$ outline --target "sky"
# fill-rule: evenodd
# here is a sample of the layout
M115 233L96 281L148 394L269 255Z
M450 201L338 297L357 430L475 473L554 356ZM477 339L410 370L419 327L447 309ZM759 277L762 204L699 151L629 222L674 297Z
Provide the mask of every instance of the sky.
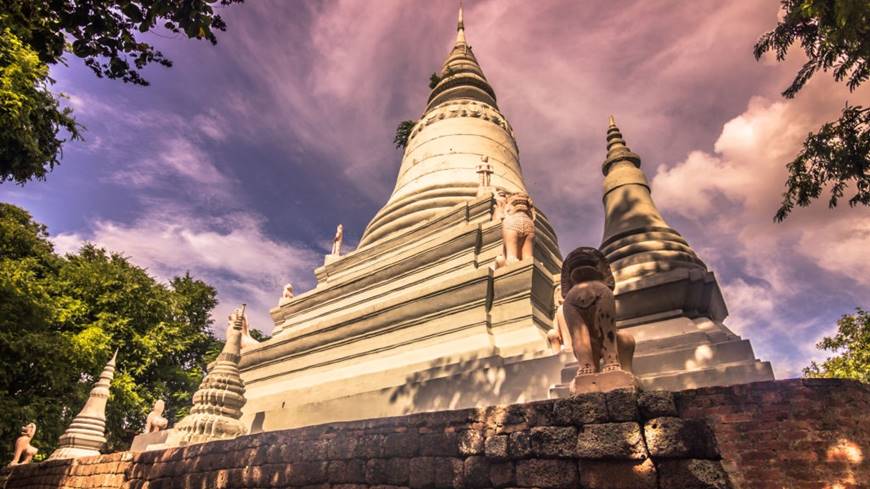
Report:
M23 206L48 227L57 250L71 253L87 241L124 254L162 281L188 271L219 289L218 323L239 303L247 303L252 327L271 332L268 310L276 305L284 283L292 282L297 294L315 286L313 270L323 262L338 223L344 224L346 251L354 247L369 220L390 196L402 155L391 143L397 122L419 117L426 105L429 75L440 67L455 38L456 2L412 0L259 1L219 9L229 26L215 45L157 32L143 35L175 62L173 68L149 67L143 73L152 86L142 87L97 78L76 57L51 72L86 130L85 141L66 144L61 165L43 182L0 185L0 200ZM778 2L700 0L691 2L466 0L465 33L516 134L527 188L555 227L563 254L580 245L598 246L602 235L601 174L608 114L613 114L631 149L642 157L655 201L668 222L684 236L719 279L730 313L725 325L752 341L757 357L772 362L777 378L795 377L811 361L825 358L814 343L835 331L839 316L870 305L870 208L828 207L823 202L796 211L781 225L772 221L784 190L785 164L796 154L806 134L837 115L845 102L870 104L870 87L850 92L826 73L818 74L793 101L780 96L803 61L797 49L784 61L752 58L754 40L777 22Z

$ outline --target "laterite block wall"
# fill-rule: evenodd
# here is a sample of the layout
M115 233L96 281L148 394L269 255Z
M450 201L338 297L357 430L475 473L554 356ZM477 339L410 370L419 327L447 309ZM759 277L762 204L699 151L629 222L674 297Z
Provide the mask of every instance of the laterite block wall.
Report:
M856 382L794 380L668 393L623 391L517 405L413 415L265 433L177 449L139 453L124 452L70 461L54 461L0 470L0 489L114 488L135 489L300 488L320 489L555 488L783 488L870 488L868 413L870 387Z

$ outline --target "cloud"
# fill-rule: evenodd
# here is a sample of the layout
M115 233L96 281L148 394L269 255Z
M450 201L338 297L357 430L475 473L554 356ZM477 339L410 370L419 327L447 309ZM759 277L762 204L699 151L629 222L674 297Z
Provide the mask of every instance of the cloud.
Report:
M771 218L778 206L786 174L785 163L796 155L807 133L834 117L844 98L851 94L827 79L807 88L799 99L788 101L773 101L760 97L752 97L744 112L724 124L711 152L694 150L680 163L659 166L652 180L653 197L667 216L676 216L706 231L689 237L689 241L705 248L713 247L730 251L707 259L712 268L728 272L722 283L731 314L728 323L738 332L751 338L762 358L772 359L778 376L796 376L809 359L823 356L813 349L820 332L830 331L834 318L845 311L832 312L831 308L850 301L859 306L870 290L870 269L866 257L870 244L870 209L841 207L833 211L818 203L807 209L798 209L783 223L774 223Z
M184 209L166 207L152 209L145 215L130 224L108 221L97 221L90 230L77 233L63 233L52 238L57 250L62 253L77 251L84 242L92 242L111 251L120 252L161 280L166 281L187 271L217 288L220 303L213 315L216 320L216 332L222 334L224 318L240 303L247 303L252 326L268 333L273 326L267 310L276 305L284 284L291 281L298 291L313 286L313 270L321 258L320 254L302 245L277 241L265 232L262 219L249 214L239 213L223 216L218 219L207 219L187 213Z

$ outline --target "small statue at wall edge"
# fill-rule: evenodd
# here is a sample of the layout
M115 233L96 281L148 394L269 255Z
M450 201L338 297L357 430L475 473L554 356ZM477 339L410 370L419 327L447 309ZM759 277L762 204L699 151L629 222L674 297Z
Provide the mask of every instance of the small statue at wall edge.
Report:
M38 449L31 444L31 442L36 432L36 423L30 423L21 427L20 435L16 440L14 446L14 453L13 458L9 465L18 465L29 464L38 452Z
M165 402L161 399L159 399L154 402L151 412L147 416L145 426L144 433L158 432L166 429L168 425L168 420L163 415L165 408Z

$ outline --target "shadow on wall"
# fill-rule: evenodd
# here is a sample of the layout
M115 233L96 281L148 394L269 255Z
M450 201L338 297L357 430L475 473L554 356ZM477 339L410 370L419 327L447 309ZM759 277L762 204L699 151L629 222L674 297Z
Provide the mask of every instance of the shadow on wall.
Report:
M521 403L547 399L550 383L558 381L562 362L559 356L548 356L519 362L515 359L494 356L482 359L476 356L461 360L443 358L431 362L429 368L408 376L404 384L390 390L390 403L404 405L403 414L431 411L461 409L475 407Z

